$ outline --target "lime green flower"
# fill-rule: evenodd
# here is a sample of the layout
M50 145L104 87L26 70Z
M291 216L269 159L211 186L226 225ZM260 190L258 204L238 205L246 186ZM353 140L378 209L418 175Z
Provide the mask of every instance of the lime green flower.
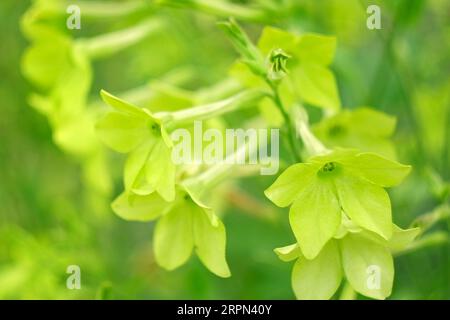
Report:
M235 45L243 58L243 62L250 67L250 70L240 67L238 63L231 70L232 75L239 79L245 86L254 87L265 86L267 81L283 81L279 84L285 104L289 106L296 101L302 101L321 108L329 109L334 112L339 110L341 105L335 78L329 67L334 57L336 48L336 37L313 34L303 34L299 35L271 27L265 27L256 46L248 41L242 41L241 45ZM235 31L230 37L234 43L245 36L240 33ZM231 31L238 28L230 21L226 24ZM253 74L248 71L252 70Z
M318 255L312 260L305 258L298 244L291 245L273 250L282 261L296 261L292 271L292 286L298 299L328 299L332 297L339 287L344 276L354 290L359 293L375 299L384 299L391 294L394 275L394 267L392 254L405 249L417 236L420 230L416 228L404 230L393 224L393 236L388 240L384 239L376 234L353 225L351 221L343 219L339 234L326 243Z
M164 126L158 118L154 117L149 110L135 106L116 97L102 90L101 95L105 102L116 110L106 114L95 126L99 137L104 143L117 152L129 154L125 164L124 175L125 190L141 195L148 195L156 191L167 201L172 201L175 196L175 166L171 159L171 153L172 143Z
M410 167L381 157L373 153L360 153L354 150L338 149L328 154L311 157L306 163L299 163L291 166L283 172L273 184L265 192L266 196L279 207L285 207L291 205L289 216L291 227L304 255L308 259L314 259L319 253L325 244L337 233L343 214L347 216L358 226L375 233L387 240L392 236L392 224L390 199L384 188L397 185L409 174Z
M389 139L394 132L396 124L396 118L389 115L366 107L362 107L355 110L344 110L333 116L325 118L312 127L313 133L328 147L334 147L355 148L364 151L374 152L384 156L390 159L395 159L396 155L394 145Z
M177 190L173 202L167 202L156 193L143 196L134 194L130 195L123 193L113 202L112 208L122 219L137 221L149 221L158 219L154 232L153 245L156 260L158 264L168 270L172 270L184 264L189 258L194 248L202 263L212 272L221 277L227 277L231 276L225 255L226 239L225 227L210 207L204 204L195 197L193 193L180 186Z

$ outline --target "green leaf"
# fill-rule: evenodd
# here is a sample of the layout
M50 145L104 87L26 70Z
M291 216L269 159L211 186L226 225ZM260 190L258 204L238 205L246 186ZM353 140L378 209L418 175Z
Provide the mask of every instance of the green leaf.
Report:
M341 106L336 81L333 73L327 68L318 64L308 64L304 63L292 70L291 75L295 86L302 99L307 103L322 108L334 110L339 110Z
M307 164L299 163L291 166L285 170L269 188L264 191L265 195L275 204L280 207L285 207L290 205L299 195L313 180L318 170L318 166Z
M400 184L403 180L410 172L411 166L401 164L391 160L386 159L374 153L361 153L352 158L345 159L341 161L349 171L351 171L355 176L361 177L374 184L384 187L391 187Z
M154 233L154 240L153 244L156 262L165 269L172 270L184 264L190 257L194 244L192 229L192 213L189 206L183 205L185 203L181 202L160 218L156 225Z
M172 207L171 204L163 200L158 194L154 193L146 196L142 196L131 194L124 192L116 198L112 204L113 211L120 217L126 220L135 221L151 221L165 214Z
M311 259L315 258L322 248L335 234L341 222L341 210L337 199L334 193L332 183L317 179L309 184L309 186L303 190L290 209L289 216L290 223L295 236L300 246L302 252L307 259Z
M345 274L347 278L354 290L366 296L377 299L384 299L390 295L392 289L394 274L394 268L392 255L387 248L369 240L357 234L349 234L340 241L342 261Z
M218 24L226 34L238 52L239 52L243 59L243 62L247 64L252 71L253 72L258 75L264 75L266 71L264 67L264 60L260 52L257 47L253 44L244 31L243 31L233 18L228 21L218 23Z
M364 181L344 172L344 174L335 179L335 183L340 203L344 211L352 220L356 224L366 229L374 232L386 239L390 238L392 234L392 225L391 206L389 197L387 193L383 188Z
M288 262L294 260L300 257L302 257L302 254L299 246L298 243L294 243L294 244L274 249L274 253L275 252L281 261Z
M296 51L298 52L298 57L301 62L310 62L319 64L325 66L329 65L332 61L334 57L336 49L336 37L331 36L327 36L316 34L304 34L299 37L298 43L296 47Z
M192 206L194 238L196 252L203 264L213 273L221 277L229 277L231 274L225 257L226 239L225 227L221 221L211 212L207 209L196 206ZM207 216L212 214L212 219Z
M298 259L294 266L292 273L292 284L296 297L301 300L319 300L330 299L339 287L342 279L342 267L341 267L339 251L335 241L330 241L322 250L316 258L312 260L302 259L303 258Z

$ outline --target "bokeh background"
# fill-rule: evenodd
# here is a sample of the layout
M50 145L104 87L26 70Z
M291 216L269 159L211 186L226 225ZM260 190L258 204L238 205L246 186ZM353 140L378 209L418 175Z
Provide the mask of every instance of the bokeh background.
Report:
M294 240L288 225L287 211L274 208L261 194L271 182L271 177L246 178L233 184L227 194L222 214L227 230L227 257L233 276L223 280L208 272L194 256L181 268L169 273L157 266L152 255L152 231L154 224L123 221L112 213L108 203L122 190L121 169L123 158L112 153L106 153L110 180L99 186L92 182L98 170L86 168L81 160L59 147L54 141L52 128L46 116L30 106L29 96L36 89L22 75L21 58L30 44L21 31L20 19L33 2L22 0L1 0L0 5L0 164L0 298L31 299L294 299L290 284L291 265L278 260L272 249ZM402 0L380 1L338 0L246 0L233 2L248 8L255 8L266 14L257 19L239 20L254 40L264 25L274 25L297 31L317 32L338 36L337 55L332 67L336 74L342 102L345 108L369 106L397 117L397 129L393 138L400 162L414 165L413 173L402 185L390 191L395 223L405 228L417 217L447 203L450 173L450 2L443 0ZM66 30L64 11L59 22L61 32L72 38L89 37L131 25L150 16L159 17L167 23L163 29L124 51L93 64L93 80L88 99L95 102L102 87L116 93L148 84L158 84L169 74L188 73L180 85L186 90L197 90L213 85L224 78L237 55L215 23L223 18L216 12L189 8L188 1L160 1L159 5L120 17L82 19L82 30ZM396 273L392 299L450 299L450 247L447 236L450 228L450 219L444 219L433 227L434 237L419 249L395 259ZM382 11L382 30L366 29L366 9L369 4L378 4ZM68 290L66 269L71 263L81 267L81 290Z

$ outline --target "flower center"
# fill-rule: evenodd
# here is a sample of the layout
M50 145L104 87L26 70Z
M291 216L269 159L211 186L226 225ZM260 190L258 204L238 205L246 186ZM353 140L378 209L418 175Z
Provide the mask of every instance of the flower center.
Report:
M160 126L156 123L152 123L154 124L151 124L150 128L152 132L156 134L160 132Z
M325 164L321 169L322 172L332 172L336 167L335 163L333 162L329 162Z

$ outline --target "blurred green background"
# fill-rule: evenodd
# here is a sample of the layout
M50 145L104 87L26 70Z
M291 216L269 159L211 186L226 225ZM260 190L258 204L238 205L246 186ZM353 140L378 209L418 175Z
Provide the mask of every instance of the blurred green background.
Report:
M291 265L278 260L272 249L294 240L288 225L287 211L274 208L261 194L272 181L272 177L247 178L237 183L227 197L223 217L227 230L227 255L232 274L230 279L221 279L208 272L194 256L182 267L172 272L164 271L155 264L151 247L153 223L126 222L114 215L109 206L110 201L121 191L121 157L108 153L113 184L111 190L100 192L91 186L78 160L55 145L47 118L29 106L28 97L34 89L21 75L21 56L29 44L20 31L20 18L31 5L30 1L1 0L0 5L0 104L2 113L0 123L0 298L25 299L178 299L294 299L290 284ZM247 0L234 2L269 13L258 21L240 21L254 40L263 26L269 24L297 31L317 32L338 36L337 56L333 65L344 107L370 106L397 117L398 123L394 140L400 162L413 164L413 174L401 185L391 191L394 221L405 228L417 217L448 201L448 182L450 178L450 2L443 0L402 0L380 1L338 0L310 1ZM184 89L195 90L210 86L224 78L237 55L215 23L223 17L200 10L174 6L149 6L149 9L120 18L82 20L82 30L66 30L64 18L60 29L71 37L90 36L128 26L149 15L161 17L167 24L162 30L113 57L94 63L93 81L89 96L94 102L101 87L116 92L133 88L161 78L172 71L186 68L192 73L183 84ZM392 299L450 299L450 246L447 240L402 256L395 260L396 274ZM369 4L378 4L382 11L382 30L366 29L366 9ZM81 267L81 290L66 289L66 267L72 263ZM434 229L449 234L450 224L449 220L437 224ZM247 200L235 196L245 189Z

